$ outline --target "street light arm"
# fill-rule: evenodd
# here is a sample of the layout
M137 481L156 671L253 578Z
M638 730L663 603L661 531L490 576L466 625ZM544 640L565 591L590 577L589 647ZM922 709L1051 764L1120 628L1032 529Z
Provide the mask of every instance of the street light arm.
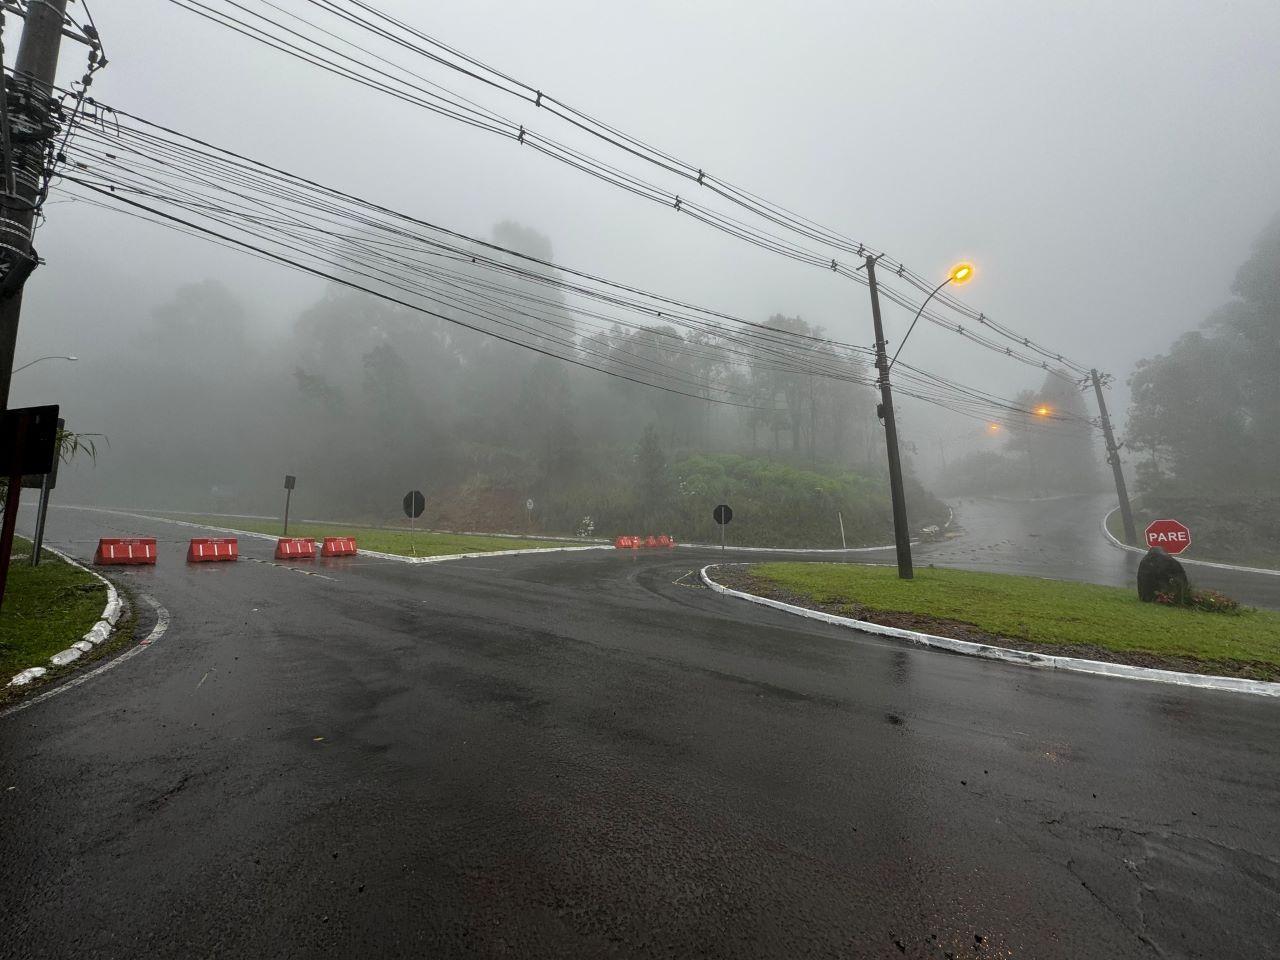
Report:
M12 370L11 374L16 373L44 360L55 359L61 359L70 361L74 361L78 359L77 357L64 355L52 355L37 358Z
M921 305L908 329L906 334L895 352L886 369L890 371L897 358L927 305L942 288L953 281L954 277L950 275L935 288Z

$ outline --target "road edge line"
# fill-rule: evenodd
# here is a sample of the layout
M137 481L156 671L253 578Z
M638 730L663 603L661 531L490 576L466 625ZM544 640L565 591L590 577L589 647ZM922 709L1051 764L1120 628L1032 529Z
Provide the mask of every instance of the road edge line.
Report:
M849 627L863 632L905 640L922 646L964 655L1035 667L1042 667L1095 675L1159 682L1190 687L1280 698L1280 683L1182 672L1042 654L911 631L835 615L732 589L713 580L708 571L723 564L709 564L701 569L700 576L705 585L714 592L838 626Z
M1245 573L1276 576L1280 576L1280 569L1242 566L1175 556L1179 563ZM1147 551L1141 548L1125 544L1113 535L1108 528L1108 520L1120 509L1118 505L1103 515L1101 522L1101 528L1104 535L1111 545L1124 551L1141 555L1145 555Z

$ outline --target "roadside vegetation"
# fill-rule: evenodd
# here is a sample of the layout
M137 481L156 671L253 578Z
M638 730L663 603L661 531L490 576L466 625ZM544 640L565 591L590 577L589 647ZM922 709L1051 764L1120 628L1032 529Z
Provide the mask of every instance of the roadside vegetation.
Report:
M289 537L308 537L318 541L326 537L355 537L359 549L409 556L437 556L521 549L542 549L560 546L583 545L582 541L520 538L405 530L401 531L331 522L319 523L296 523L290 522ZM195 517L170 515L175 519L227 529L281 536L281 521L274 519L248 519L220 516Z
M47 552L43 553L40 565L33 568L27 562L31 545L25 540L14 538L14 559L10 568L4 604L0 614L0 688L21 670L34 666L48 666L49 657L80 639L98 620L106 602L107 588L96 578Z
M1140 602L1132 591L1089 584L934 568L917 568L914 581L900 581L895 568L852 564L774 563L751 566L745 573L719 572L716 579L753 592L851 617L978 642L987 642L1040 652L1188 671L1280 680L1280 613L1244 609L1236 613L1212 613Z
M1257 238L1251 257L1239 268L1231 288L1232 297L1207 317L1200 329L1183 334L1162 353L1139 362L1129 381L1132 397L1125 439L1140 498L1135 506L1139 530L1154 518L1173 517L1187 524L1194 538L1186 556L1247 565L1280 567L1280 378L1276 372L1280 359L1280 220L1277 216Z

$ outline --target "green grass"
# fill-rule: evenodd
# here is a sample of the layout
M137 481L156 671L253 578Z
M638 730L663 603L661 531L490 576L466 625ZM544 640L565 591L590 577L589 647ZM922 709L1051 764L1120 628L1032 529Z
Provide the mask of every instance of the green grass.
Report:
M360 549L406 556L437 556L521 549L550 548L568 545L587 545L577 541L528 540L504 537L449 533L397 531L334 523L296 523L290 522L289 537L310 537L319 541L328 536L354 536ZM182 516L173 518L223 528L280 536L281 521L208 516L204 517Z
M1114 652L1225 663L1263 665L1252 673L1280 679L1280 614L1249 609L1237 615L1212 614L1139 602L1134 591L1087 584L945 569L917 569L914 581L900 581L895 568L844 564L772 563L751 567L751 576L821 604L855 611L859 605L874 611L908 613L969 624L990 635L1037 644L1095 647Z
M98 621L106 601L106 587L99 580L46 552L42 556L40 565L34 568L29 565L30 543L16 538L3 607L0 611L0 687L7 683L12 676L27 667L48 665L49 657L80 639Z

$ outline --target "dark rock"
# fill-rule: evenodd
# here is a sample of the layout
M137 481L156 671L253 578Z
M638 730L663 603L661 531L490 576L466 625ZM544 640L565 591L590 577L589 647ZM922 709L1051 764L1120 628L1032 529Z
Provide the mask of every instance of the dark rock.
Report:
M1186 573L1182 565L1162 548L1153 546L1147 553L1139 564L1137 575L1137 583L1139 599L1144 602L1154 602L1157 593L1170 593L1181 602L1189 595L1190 588Z

